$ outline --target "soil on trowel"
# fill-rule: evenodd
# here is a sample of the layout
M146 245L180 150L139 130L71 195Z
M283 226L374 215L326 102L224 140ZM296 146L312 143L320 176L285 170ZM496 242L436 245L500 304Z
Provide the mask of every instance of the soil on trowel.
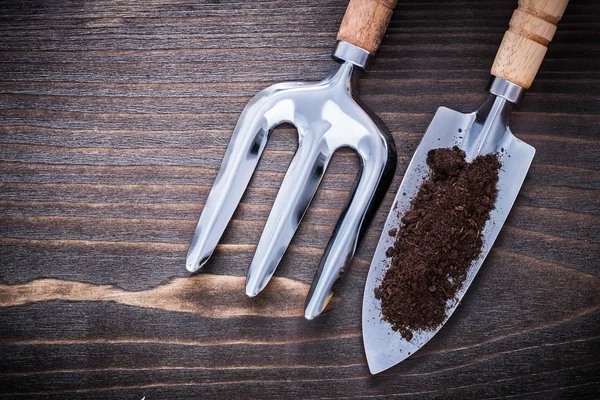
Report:
M501 165L496 154L480 155L471 163L466 162L464 152L455 146L451 149L443 148L432 150L427 154L427 163L431 170L431 175L422 185L411 204L411 208L401 220L403 225L396 231L388 233L396 237L394 247L387 250L387 256L393 258L379 287L375 289L376 298L381 300L382 317L407 340L411 341L414 331L435 329L444 321L447 309L447 301L453 298L462 285L473 260L480 255L482 244L482 230L493 208L497 192L498 175Z

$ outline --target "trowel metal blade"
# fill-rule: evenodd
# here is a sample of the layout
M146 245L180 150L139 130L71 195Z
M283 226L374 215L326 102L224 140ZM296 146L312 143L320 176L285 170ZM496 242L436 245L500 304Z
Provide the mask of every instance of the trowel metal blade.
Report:
M529 168L535 152L533 147L516 138L507 127L497 144L495 149L503 166L499 172L498 193L495 205L483 230L483 246L480 257L474 260L463 285L454 298L448 302L447 315L443 323L434 330L413 332L413 339L409 342L392 329L390 324L382 320L380 301L375 298L374 290L380 283L388 267L390 259L386 255L386 250L394 245L395 238L387 234L392 228L399 228L401 218L409 209L411 200L417 193L423 181L429 175L429 168L426 163L426 157L429 150L439 148L449 148L456 145L463 149L473 148L473 137L468 134L475 121L478 112L464 114L441 106L437 111L413 157L394 201L379 242L369 271L364 294L362 316L363 338L368 365L371 373L376 374L395 365L416 352L435 335L455 310L479 269L500 231L515 200Z

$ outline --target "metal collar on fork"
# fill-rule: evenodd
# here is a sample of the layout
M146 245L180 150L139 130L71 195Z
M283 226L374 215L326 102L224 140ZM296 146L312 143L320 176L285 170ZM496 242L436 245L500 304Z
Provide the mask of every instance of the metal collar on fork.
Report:
M369 69L374 57L370 52L352 44L342 40L338 40L335 45L332 54L332 58L337 61L347 61L365 70Z

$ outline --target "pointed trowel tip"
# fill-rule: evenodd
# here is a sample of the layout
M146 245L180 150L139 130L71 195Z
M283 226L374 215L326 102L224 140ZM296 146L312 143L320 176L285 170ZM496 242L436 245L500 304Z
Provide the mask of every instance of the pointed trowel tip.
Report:
M385 370L386 369L377 368L373 366L369 363L368 362L369 371L371 375L375 375Z
M366 342L364 342L365 348L365 352L367 360L368 367L371 375L375 375L391 367L391 365L386 365L385 361L379 356L371 351Z
M384 364L377 362L371 361L370 362L368 356L367 358L367 362L369 370L371 375L375 375L390 368L391 367L396 364L394 364L385 366Z
M392 367L406 359L418 349L418 347L404 340L398 333L391 330L387 325L370 321L363 321L363 342L369 370L373 376Z
M392 356L388 357L377 357L376 355L372 355L368 350L366 350L367 362L371 375L375 375L388 369L394 366L402 361L408 357L408 355L403 357L396 355L396 357Z

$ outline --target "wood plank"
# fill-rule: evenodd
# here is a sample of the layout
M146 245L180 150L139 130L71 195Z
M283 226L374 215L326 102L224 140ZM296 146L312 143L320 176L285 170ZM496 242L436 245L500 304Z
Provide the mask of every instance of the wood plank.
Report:
M311 207L267 289L253 300L244 296L244 278L275 196L298 144L296 130L288 125L275 129L247 190L210 262L196 275L183 268L187 246L242 108L257 91L283 80L320 80L333 67L329 55L347 0L204 1L174 0L81 3L24 1L2 3L0 15L0 391L1 399L394 398L412 399L515 398L521 399L596 398L600 390L600 170L600 95L599 3L582 0L571 0L533 86L511 116L511 131L538 150L511 215L473 284L450 321L422 350L392 369L372 378L364 357L360 325L364 283L380 231L408 163L438 106L443 106L472 113L485 98L491 63L516 3L512 1L434 0L399 2L373 68L359 80L360 99L382 119L393 134L400 155L394 181L324 315L311 322L302 317L303 303L323 252L359 168L357 156L346 148L335 155Z

